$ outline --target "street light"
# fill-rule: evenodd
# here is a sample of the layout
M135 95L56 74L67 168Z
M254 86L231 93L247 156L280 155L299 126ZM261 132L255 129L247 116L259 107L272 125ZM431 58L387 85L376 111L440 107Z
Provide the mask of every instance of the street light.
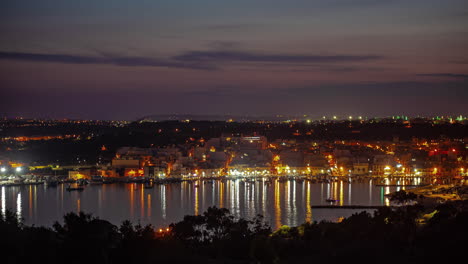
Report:
M4 167L0 168L0 172L4 173L5 171L6 173L6 169L7 168Z
M21 172L22 170L22 168L21 167L17 167L15 170L17 171L15 172Z

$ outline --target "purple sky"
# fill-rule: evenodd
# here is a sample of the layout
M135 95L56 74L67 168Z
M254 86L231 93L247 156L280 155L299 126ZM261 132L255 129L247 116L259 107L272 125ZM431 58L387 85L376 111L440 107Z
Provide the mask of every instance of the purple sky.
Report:
M468 115L468 2L464 0L386 0L345 0L237 1L193 0L152 1L148 0L122 1L4 0L0 5L0 115L48 118L133 119L152 114L247 114L251 115L306 114L313 116L352 115L372 116L395 115Z

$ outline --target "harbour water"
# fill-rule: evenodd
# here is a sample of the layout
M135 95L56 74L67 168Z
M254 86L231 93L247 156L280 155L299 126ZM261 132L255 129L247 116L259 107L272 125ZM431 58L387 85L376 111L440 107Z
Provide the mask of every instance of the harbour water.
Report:
M147 188L141 183L88 184L83 191L67 191L65 183L54 187L44 185L2 186L0 193L0 208L3 215L7 209L15 212L17 216L23 218L26 225L51 226L56 221L62 221L63 215L69 212L85 212L119 225L123 220L130 220L134 223L151 224L157 228L167 226L171 223L181 221L185 215L202 214L209 206L226 207L234 216L250 219L259 214L275 229L283 225L296 226L306 222L327 220L336 221L341 217L348 217L365 209L312 208L316 205L330 205L329 198L335 199L334 205L355 205L374 206L391 205L385 194L405 188L400 186L379 186L373 179L357 182L339 181L315 183L300 180L272 181L257 180L246 182L239 179L233 180L194 181L154 185L154 188ZM365 211L373 212L373 208Z

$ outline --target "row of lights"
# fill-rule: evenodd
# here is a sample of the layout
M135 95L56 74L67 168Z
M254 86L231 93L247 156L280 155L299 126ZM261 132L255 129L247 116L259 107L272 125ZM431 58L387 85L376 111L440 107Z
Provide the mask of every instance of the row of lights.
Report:
M333 120L337 120L338 118L338 116L333 116ZM309 119L306 120L307 123L311 123L313 121ZM349 116L348 119L351 120L353 119L353 116ZM358 119L361 120L363 119L362 116L359 116ZM326 116L323 116L322 119L325 120L326 118Z
M3 167L1 169L0 167L0 172L4 173L7 172L7 168ZM22 171L22 167L16 167L15 170L17 172L21 172Z

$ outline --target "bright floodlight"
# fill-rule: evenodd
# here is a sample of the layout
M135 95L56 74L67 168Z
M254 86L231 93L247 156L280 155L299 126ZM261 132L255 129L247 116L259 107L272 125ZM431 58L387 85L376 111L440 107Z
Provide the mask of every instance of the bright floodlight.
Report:
M2 172L6 172L6 168L4 167L3 166L0 170Z
M16 172L19 172L23 169L21 167L17 167L16 170Z

